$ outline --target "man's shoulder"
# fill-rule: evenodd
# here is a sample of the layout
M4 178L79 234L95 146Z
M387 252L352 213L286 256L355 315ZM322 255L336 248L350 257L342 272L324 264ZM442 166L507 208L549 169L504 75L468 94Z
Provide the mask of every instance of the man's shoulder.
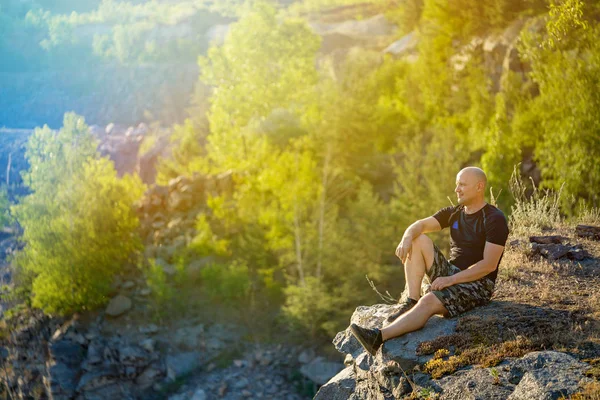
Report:
M500 209L495 206L488 203L484 206L484 211L486 218L501 218L505 220L506 220L506 216L505 215Z
M484 218L485 224L489 227L494 227L499 228L497 227L503 226L508 230L508 221L504 213L498 208L488 203L485 207L484 214Z

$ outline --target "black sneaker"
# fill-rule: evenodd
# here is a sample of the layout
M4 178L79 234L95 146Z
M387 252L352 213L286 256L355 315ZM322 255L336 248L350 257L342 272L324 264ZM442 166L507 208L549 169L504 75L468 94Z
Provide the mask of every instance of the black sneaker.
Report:
M388 316L387 320L388 322L392 322L398 318L400 316L412 308L419 302L411 298L406 298L408 299L401 303L399 303L400 308L395 312L392 314Z
M364 328L352 323L350 327L353 334L356 338L366 350L368 352L374 357L377 351L381 346L383 342L381 331L375 327L374 329Z

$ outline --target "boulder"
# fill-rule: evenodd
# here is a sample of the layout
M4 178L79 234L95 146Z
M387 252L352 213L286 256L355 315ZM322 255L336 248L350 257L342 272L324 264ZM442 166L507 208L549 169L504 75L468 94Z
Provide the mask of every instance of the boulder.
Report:
M174 381L181 377L189 374L195 370L200 366L200 353L195 351L191 352L181 353L180 354L167 356L166 359L167 376L170 380Z
M433 316L423 329L386 341L377 356L383 359L397 361L403 368L407 369L419 363L423 363L431 359L432 355L416 355L416 349L421 342L428 341L440 336L451 335L454 331L457 323L456 319L449 319ZM393 305L378 304L373 306L359 306L352 315L351 322L366 327L382 327L387 316L395 310ZM350 354L355 360L361 354L365 353L364 349L352 334L349 327L345 331L339 332L334 339L333 343L337 350L346 354ZM369 364L372 364L372 358L369 354Z
M343 363L331 362L327 361L322 357L318 357L309 363L302 366L300 372L306 377L318 385L322 385L329 381L333 377L341 371L344 367Z
M354 373L354 368L350 366L341 371L327 382L327 383L320 387L319 391L315 394L314 400L345 400L350 398L354 392L356 384L356 377Z

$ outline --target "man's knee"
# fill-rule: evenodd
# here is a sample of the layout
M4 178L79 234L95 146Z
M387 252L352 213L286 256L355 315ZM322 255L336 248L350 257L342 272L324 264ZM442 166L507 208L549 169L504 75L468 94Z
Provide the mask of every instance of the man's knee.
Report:
M433 264L434 252L434 245L432 240L425 234L420 234L417 238L413 239L413 247L422 253L428 271Z
M443 314L447 312L447 311L443 304L437 297L435 294L430 292L425 295L419 299L417 306L419 306L426 310L432 315L435 314Z
M432 240L425 234L423 233L418 236L418 237L414 238L412 242L413 246L416 246L422 248L426 248L433 245L433 244Z

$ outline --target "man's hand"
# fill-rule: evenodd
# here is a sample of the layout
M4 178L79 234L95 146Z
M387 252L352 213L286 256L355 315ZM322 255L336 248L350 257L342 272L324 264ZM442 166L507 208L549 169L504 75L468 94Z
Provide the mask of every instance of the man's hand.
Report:
M435 279L430 286L431 290L441 290L454 284L453 280L451 276L443 276Z
M406 265L407 260L411 260L412 250L412 239L404 237L403 238L397 248L395 253L397 257L401 260L404 265Z

